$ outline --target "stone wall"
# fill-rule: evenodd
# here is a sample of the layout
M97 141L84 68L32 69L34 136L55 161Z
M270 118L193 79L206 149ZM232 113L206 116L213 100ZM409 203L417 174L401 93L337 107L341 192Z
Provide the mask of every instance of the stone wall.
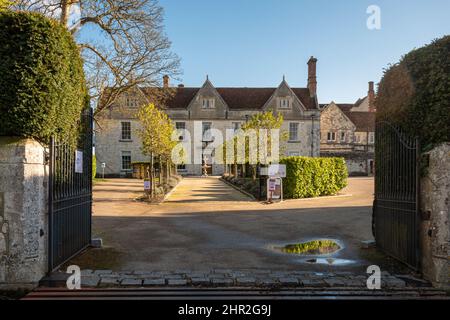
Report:
M45 150L40 144L32 140L24 140L17 138L0 137L0 289L13 289L34 287L47 271L47 204L48 195L47 184L47 176L48 168L45 164Z
M449 277L450 266L449 263L450 250L449 246L450 236L450 226L449 222L450 208L450 143L444 143L424 155L428 161L427 171L425 175L421 180L421 205L422 219L420 227L421 259L422 271L425 278L433 283L434 286L450 288Z

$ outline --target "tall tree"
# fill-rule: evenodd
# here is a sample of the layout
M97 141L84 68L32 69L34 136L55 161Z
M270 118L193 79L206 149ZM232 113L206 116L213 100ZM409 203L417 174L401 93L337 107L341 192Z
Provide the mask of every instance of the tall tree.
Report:
M142 141L142 152L150 157L150 180L152 188L152 194L153 196L154 180L154 172L153 163L154 157L158 157L160 165L163 160L167 163L171 158L172 150L178 142L172 140L172 134L175 129L175 127L173 123L165 112L159 109L153 104L149 104L140 108L137 115L142 127L139 129L138 133Z
M160 80L164 74L175 77L179 74L179 58L170 51L171 44L163 29L163 10L156 0L47 0L43 1L31 0L16 0L13 7L22 10L37 11L56 19L69 28L75 36L80 46L85 63L85 68L90 89L91 97L97 101L101 94L107 89L107 96L103 95L101 105L97 106L97 112L112 105L122 93L136 86L161 86Z

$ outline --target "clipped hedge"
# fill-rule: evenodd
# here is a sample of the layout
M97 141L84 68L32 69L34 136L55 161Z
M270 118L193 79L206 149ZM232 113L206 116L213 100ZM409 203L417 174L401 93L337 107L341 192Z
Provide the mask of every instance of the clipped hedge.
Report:
M46 143L52 135L57 135L70 141L76 140L81 112L88 105L87 91L83 69L83 62L78 48L70 32L58 22L37 13L24 12L2 11L0 15L0 124L0 135L30 137Z
M379 85L376 102L378 120L386 120L400 126L404 132L412 136L419 136L424 151L428 150L439 143L450 141L450 36L446 35L426 46L414 50L403 56L401 60L387 69Z
M97 171L97 161L96 156L94 153L92 156L92 179L95 179Z
M283 196L286 198L305 198L330 195L334 195L347 185L348 172L344 158L317 158L292 156L280 159L280 164L286 164L286 178L283 179Z

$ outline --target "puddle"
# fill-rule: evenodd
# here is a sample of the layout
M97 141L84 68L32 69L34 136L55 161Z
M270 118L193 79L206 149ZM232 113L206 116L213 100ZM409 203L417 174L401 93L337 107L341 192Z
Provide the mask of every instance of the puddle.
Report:
M346 265L355 263L355 261L346 259L330 258L314 258L310 259L306 259L301 261L304 262L312 264L332 265Z
M320 240L315 240L304 242L292 244L288 244L282 247L275 247L273 248L284 253L294 254L299 255L326 255L334 253L338 251L342 248L335 240L327 239L318 239Z

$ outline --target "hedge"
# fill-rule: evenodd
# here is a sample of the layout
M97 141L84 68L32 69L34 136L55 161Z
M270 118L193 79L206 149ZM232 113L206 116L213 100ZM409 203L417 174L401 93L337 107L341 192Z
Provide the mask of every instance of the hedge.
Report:
M93 154L92 157L92 179L95 179L97 171L97 165L96 161L97 162L95 154Z
M280 164L286 164L286 178L283 179L283 196L286 198L305 198L330 195L334 195L347 185L348 172L344 158L317 158L293 156L280 159Z
M89 103L83 69L83 62L78 48L70 32L56 20L49 19L38 13L4 11L0 13L0 123L0 135L30 137L47 144L51 135L57 135L68 140L76 140L81 112Z
M428 45L412 51L407 54L397 63L389 67L385 72L379 86L376 99L377 115L378 120L386 120L401 127L404 132L412 136L419 136L424 150L428 150L438 143L450 141L450 36L445 36Z

